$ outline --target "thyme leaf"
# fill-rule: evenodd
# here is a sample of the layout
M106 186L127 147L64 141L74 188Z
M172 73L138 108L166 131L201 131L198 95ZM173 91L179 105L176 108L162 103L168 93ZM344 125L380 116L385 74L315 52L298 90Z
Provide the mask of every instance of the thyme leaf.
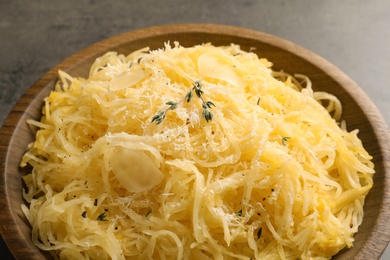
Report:
M211 112L207 109L204 109L202 113L202 115L205 119L207 122L212 121L213 116Z
M262 232L262 227L260 227L257 233L257 238L258 240L261 236Z
M188 104L190 102L193 96L193 91L191 90L186 94L185 98Z
M202 96L201 96L204 92L201 90L202 86L200 82L199 81L195 81L193 84L194 88L193 86L193 91L194 89L195 93L198 97L198 98L202 98Z
M99 215L98 216L96 220L101 221L107 221L106 216L107 218L106 213L106 211L104 212Z
M173 110L177 108L178 104L177 103L173 101L168 101L170 102L166 102L166 105L170 105L171 106L167 109L169 110Z
M153 117L151 122L154 122L155 121L157 125L161 123L165 118L166 112L165 110L161 110L154 116Z
M287 146L287 142L290 138L291 140L291 137L284 136L283 138L282 136L282 144L285 146Z
M204 104L209 108L211 108L213 105L215 108L215 104L212 102L210 101L206 101L208 102L202 103Z

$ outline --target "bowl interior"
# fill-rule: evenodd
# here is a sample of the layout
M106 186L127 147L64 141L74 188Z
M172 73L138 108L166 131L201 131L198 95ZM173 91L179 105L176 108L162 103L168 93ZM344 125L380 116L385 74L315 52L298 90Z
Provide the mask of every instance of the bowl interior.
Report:
M3 212L0 217L2 235L8 246L16 258L30 258L41 259L50 258L50 255L39 250L31 241L30 227L23 215L20 205L24 203L22 198L21 191L23 187L21 177L26 174L28 170L19 168L19 164L28 143L34 140L33 130L24 122L30 118L39 119L44 97L48 95L53 88L57 77L57 71L61 69L74 76L87 76L89 68L94 59L109 51L115 51L119 53L128 54L135 50L148 46L152 49L162 48L164 43L177 41L182 45L188 47L198 44L210 42L215 45L228 45L232 43L240 45L243 50L253 50L260 57L266 58L272 62L275 70L283 70L290 73L298 73L307 75L312 80L314 89L329 92L337 96L343 105L343 117L346 121L349 130L359 128L359 136L365 147L374 159L376 173L374 179L374 187L370 192L366 199L364 220L355 237L354 247L340 252L334 259L379 259L387 244L389 239L390 228L385 221L390 217L390 212L386 207L389 201L389 160L388 129L382 117L370 100L347 76L322 58L292 43L270 35L245 29L220 25L171 25L145 29L126 33L95 44L70 57L49 71L26 92L16 105L2 127L0 136L2 168L1 188L2 196L0 200L4 208Z

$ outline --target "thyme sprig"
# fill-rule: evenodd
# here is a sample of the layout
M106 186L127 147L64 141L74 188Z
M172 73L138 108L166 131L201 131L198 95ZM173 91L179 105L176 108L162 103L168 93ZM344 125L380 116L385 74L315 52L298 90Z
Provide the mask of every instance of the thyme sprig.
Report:
M169 101L164 104L168 105L170 106L166 109L164 110L160 110L155 116L154 115L151 122L153 122L155 121L157 125L161 123L165 118L166 114L169 110L175 110L177 107L178 105L179 104L173 101Z
M169 105L169 107L163 110L158 111L156 115L152 117L152 121L150 122L156 122L157 125L161 123L165 119L166 115L166 113L170 110L175 110L178 106L180 104L186 100L188 104L192 99L194 95L194 93L202 102L202 109L203 107L202 116L208 122L212 120L213 116L212 112L210 110L213 106L215 107L214 103L210 101L205 101L202 95L203 95L202 85L200 81L195 81L192 87L188 93L187 93L183 99L178 102L170 101L169 101L164 104Z

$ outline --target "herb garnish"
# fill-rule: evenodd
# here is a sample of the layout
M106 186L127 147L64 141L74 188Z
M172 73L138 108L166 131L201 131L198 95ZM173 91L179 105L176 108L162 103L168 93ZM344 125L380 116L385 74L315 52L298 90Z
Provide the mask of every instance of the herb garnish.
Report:
M151 214L152 210L151 208L146 214L145 217L147 217Z
M102 213L97 217L96 221L97 220L102 221L106 221L108 220L104 218L106 218L106 211Z
M291 137L284 136L283 138L282 136L282 144L285 146L287 146L287 142L290 138L291 140Z
M262 232L262 227L260 227L257 233L257 238L258 240L261 236Z
M171 106L164 110L160 110L155 116L154 115L151 122L157 121L156 122L157 125L161 123L165 118L166 114L169 110L173 110L177 108L178 105L179 104L173 101L169 101L164 104L169 105Z
M240 209L237 214L240 218L242 215L242 209Z
M213 102L209 101L206 102L203 98L202 95L204 93L201 88L202 88L202 84L198 81L195 81L193 85L194 85L190 92L195 91L195 94L200 98L202 102L202 106L203 110L202 115L206 120L207 122L211 121L213 116L209 109L213 106L215 107L215 105ZM187 102L189 102L188 100L187 98ZM189 94L190 93L186 94L189 95Z
M166 117L166 113L170 110L175 110L178 106L181 103L186 100L188 104L192 99L194 95L194 91L196 95L202 102L202 109L203 107L202 115L205 119L208 122L212 120L213 116L212 112L209 110L213 107L212 106L216 107L214 103L210 101L205 101L202 95L204 93L202 89L202 85L200 81L194 81L193 86L190 90L181 101L177 102L171 101L166 102L165 104L170 106L169 107L163 110L158 111L156 115L152 117L152 121L150 122L156 122L157 125L161 123L165 118Z

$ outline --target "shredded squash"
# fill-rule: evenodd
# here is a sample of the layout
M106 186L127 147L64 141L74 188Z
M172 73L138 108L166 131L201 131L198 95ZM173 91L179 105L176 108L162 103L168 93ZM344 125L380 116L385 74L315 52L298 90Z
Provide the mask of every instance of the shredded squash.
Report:
M111 52L97 59L91 67L88 78L77 78L60 71L58 84L45 101L40 122L29 119L28 123L37 127L36 140L29 145L21 163L22 167L30 164L32 172L23 178L27 188L22 192L27 203L21 207L32 228L32 240L40 249L50 251L55 258L69 259L329 259L342 249L353 245L353 237L362 221L364 199L373 184L374 165L358 137L358 129L348 132L340 122L342 108L338 98L328 93L313 91L310 80L305 76L272 71L272 63L234 45L218 47L208 44L185 48L176 43L171 46L168 42L163 49L151 51L146 47L127 56ZM202 87L198 97L194 92L192 98L188 103L188 93L193 92L195 83ZM151 120L165 110L164 117L157 124ZM213 116L206 121L204 109Z

